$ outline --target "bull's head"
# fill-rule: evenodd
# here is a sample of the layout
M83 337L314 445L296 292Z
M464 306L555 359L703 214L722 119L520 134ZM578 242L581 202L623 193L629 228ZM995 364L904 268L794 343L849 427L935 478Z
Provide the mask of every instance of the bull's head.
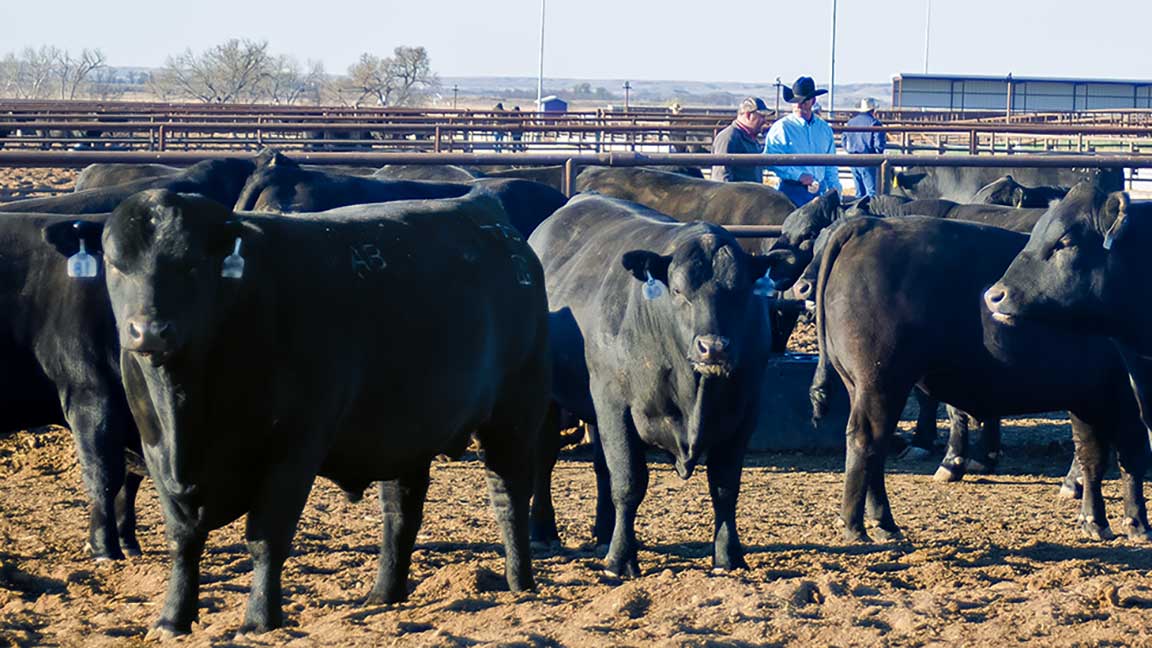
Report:
M219 312L235 298L238 286L243 281L241 248L245 229L225 206L200 196L162 191L149 191L134 196L123 202L109 218L102 234L106 279L119 332L121 348L154 365L160 365L186 348L190 342L208 338Z
M1099 332L1101 328L1113 329L1123 325L1115 307L1124 300L1123 290L1117 282L1133 259L1146 253L1127 244L1125 235L1131 206L1128 196L1122 192L1106 194L1086 180L1073 188L1064 200L1054 205L1037 223L1024 250L1014 259L1002 278L985 292L985 302L997 321L1010 324L1017 318L1041 319L1086 332Z
M761 308L752 298L753 283L772 269L794 263L796 255L786 250L778 250L763 256L750 256L729 236L710 233L683 240L669 256L641 249L623 254L622 264L639 282L656 281L668 286L667 293L649 302L651 308L656 308L671 316L660 318L684 353L684 357L699 375L728 376L739 363L739 355L752 319L759 315L750 311Z
M781 236L770 246L770 251L785 250L792 252L796 258L795 263L786 267L774 268L770 276L774 289L785 290L792 286L803 270L812 261L815 242L821 231L830 226L841 217L841 205L839 192L831 191L792 212L783 222Z

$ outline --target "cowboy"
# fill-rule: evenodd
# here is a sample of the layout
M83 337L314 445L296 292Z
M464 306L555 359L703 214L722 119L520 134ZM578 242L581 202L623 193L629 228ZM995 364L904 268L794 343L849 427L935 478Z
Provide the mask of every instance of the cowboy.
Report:
M880 130L873 132L844 132L842 136L842 147L848 154L883 154L886 146L886 134ZM877 194L879 168L872 166L867 167L852 167L851 171L856 188L856 196L860 198ZM847 122L848 127L856 126L865 127L884 125L873 115L879 105L876 99L869 97L861 100L858 113Z
M791 88L782 87L783 98L788 102L794 104L792 113L776 121L769 130L764 150L765 154L835 154L835 138L831 127L812 112L816 97L827 93L827 89L817 89L811 77L799 77ZM798 208L823 193L833 190L841 191L837 167L833 166L778 166L769 168L780 180L779 189L788 196Z
M767 123L769 110L763 99L756 97L747 97L740 104L736 118L731 124L720 131L713 140L712 154L759 154L762 149L757 137ZM732 182L743 181L763 183L763 168L755 166L718 166L712 166L711 179L715 181Z

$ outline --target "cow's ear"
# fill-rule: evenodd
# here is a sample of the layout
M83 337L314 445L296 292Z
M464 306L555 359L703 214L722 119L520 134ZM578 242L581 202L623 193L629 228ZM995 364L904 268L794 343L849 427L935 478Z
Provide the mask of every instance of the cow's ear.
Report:
M46 226L42 231L43 240L56 249L65 257L70 257L78 253L80 248L80 240L84 241L86 251L91 254L98 254L102 252L102 244L101 240L104 224L86 221L65 221Z
M793 251L785 249L776 249L765 254L751 257L751 272L756 279L763 277L796 277L801 269L797 267L799 263L797 256Z
M294 167L298 166L295 160L288 158L277 150L272 148L264 148L256 157L256 168L287 167Z
M829 222L834 222L838 217L841 211L842 204L839 192L834 189L823 196L825 213Z
M1114 192L1108 196L1101 211L1103 223L1110 223L1106 231L1103 246L1105 250L1110 250L1125 230L1130 202L1130 198L1126 192Z
M672 256L662 256L650 251L640 250L634 250L624 254L621 260L624 268L630 272L637 280L647 281L649 277L668 284L668 271L672 260Z
M1025 193L1023 187L1014 187L1011 193L1011 203L1016 208L1022 208L1024 203Z
M895 183L897 187L904 189L912 189L920 182L927 177L927 173L915 173L911 174L907 173L897 173L895 177Z

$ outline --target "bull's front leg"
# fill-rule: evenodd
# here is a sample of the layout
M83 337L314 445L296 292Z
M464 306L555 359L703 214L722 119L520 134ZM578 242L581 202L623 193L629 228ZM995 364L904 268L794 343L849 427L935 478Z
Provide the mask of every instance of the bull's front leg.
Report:
M707 469L708 480L714 515L714 545L712 566L714 570L725 571L747 568L737 530L736 521L737 498L739 494L746 443L738 440L721 447L711 448Z
M380 482L379 495L383 519L383 533L376 580L368 599L369 604L380 604L400 602L407 598L407 584L413 550L417 534L422 523L423 508L429 484L429 464L425 463L397 479Z
M646 493L649 475L643 451L643 444L630 420L631 414L623 407L610 405L603 407L597 406L598 434L608 470L612 502L615 513L614 529L604 565L605 573L617 577L640 577L638 561L638 543L635 533L635 521L638 509Z
M309 449L306 455L308 459L275 466L261 485L260 491L247 518L246 537L248 548L253 561L252 585L241 633L261 633L283 626L281 570L289 554L296 526L313 484L317 468L311 458L321 456L320 452Z
M190 633L192 624L197 618L200 559L208 534L190 524L176 520L169 512L171 504L162 502L165 506L166 516L166 529L171 567L164 607L151 635L155 633L162 637Z
M1152 458L1149 447L1147 430L1140 424L1119 426L1115 442L1124 491L1124 531L1131 540L1142 542L1152 541L1152 530L1149 525L1143 489L1143 483L1147 468Z
M1082 531L1090 538L1097 540L1112 540L1114 535L1109 526L1102 494L1102 480L1107 460L1107 445L1099 430L1072 414L1071 418L1075 445L1076 460L1080 467L1083 479L1083 495L1081 506L1080 522Z
M123 437L126 421L122 417L114 416L105 396L82 394L73 394L73 401L65 403L66 418L72 431L85 487L90 500L88 545L95 560L122 559L124 555L120 546L117 524L116 497L123 489L125 482L124 441Z

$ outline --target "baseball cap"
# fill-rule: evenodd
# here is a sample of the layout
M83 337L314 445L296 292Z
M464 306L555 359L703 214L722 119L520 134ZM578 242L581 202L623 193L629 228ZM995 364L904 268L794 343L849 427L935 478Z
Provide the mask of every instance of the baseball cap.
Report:
M766 104L761 98L749 96L741 102L738 113L743 114L757 112L765 116L771 111Z

